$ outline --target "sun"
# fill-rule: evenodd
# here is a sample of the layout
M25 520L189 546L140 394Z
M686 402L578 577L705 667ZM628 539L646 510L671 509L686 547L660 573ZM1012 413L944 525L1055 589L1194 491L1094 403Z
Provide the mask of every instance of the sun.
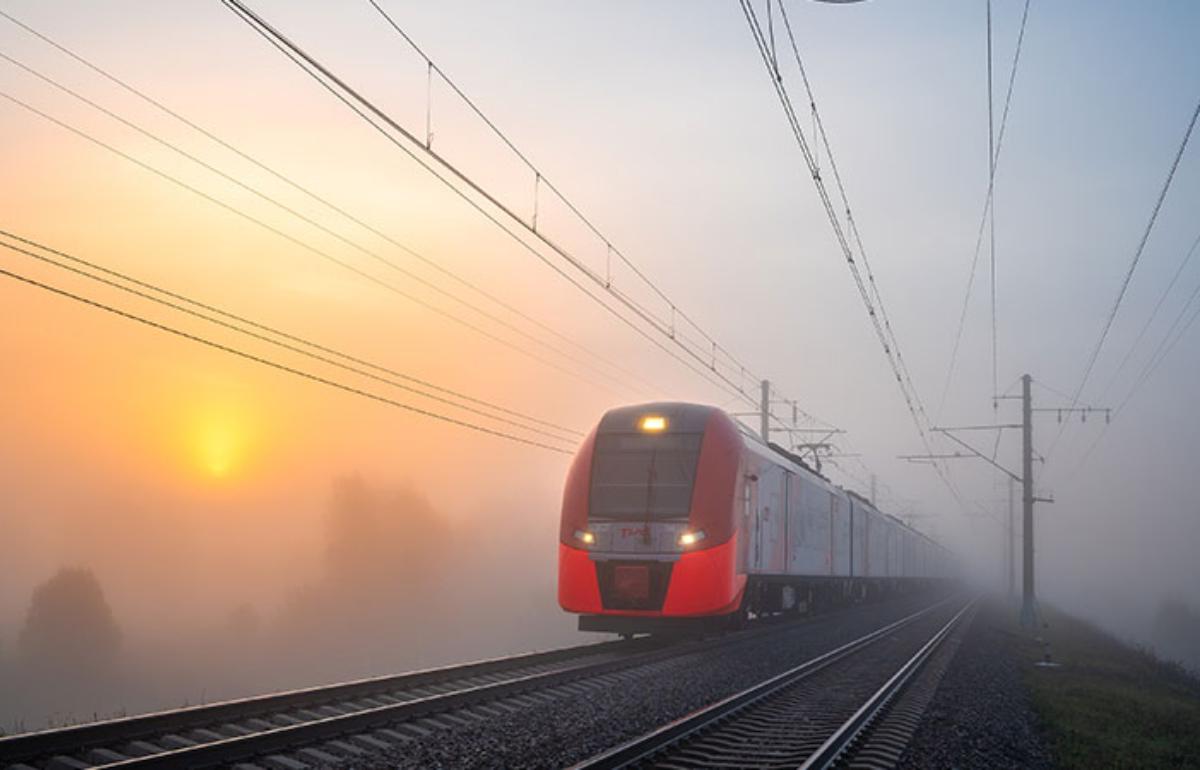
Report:
M190 441L195 462L204 475L215 480L225 479L235 474L245 462L250 438L250 431L246 422L231 412L209 409L198 415L192 427Z

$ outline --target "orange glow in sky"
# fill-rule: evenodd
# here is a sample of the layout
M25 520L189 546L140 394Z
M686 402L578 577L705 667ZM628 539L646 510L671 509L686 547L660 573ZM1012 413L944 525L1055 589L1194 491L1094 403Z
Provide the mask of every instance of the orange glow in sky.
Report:
M250 428L240 416L222 408L209 408L197 413L187 437L193 456L200 470L215 479L223 479L238 471L246 458L251 437Z

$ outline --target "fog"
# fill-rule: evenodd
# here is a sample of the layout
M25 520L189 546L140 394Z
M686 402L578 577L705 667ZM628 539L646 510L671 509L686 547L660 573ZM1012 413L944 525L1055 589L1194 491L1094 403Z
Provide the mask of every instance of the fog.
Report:
M0 296L0 726L11 731L587 641L555 603L557 516L568 457L397 410L149 330L4 279ZM4 9L69 45L562 335L637 375L606 380L496 327L490 318L451 303L5 63L0 87L371 275L411 291L424 305L373 284L6 101L0 103L0 226L363 358L584 433L613 405L663 399L704 402L742 413L754 408L757 381L740 398L715 387L617 320L361 123L215 3L75 5L13 0ZM844 430L824 471L953 548L976 583L1004 590L1007 481L978 459L945 463L957 495L927 466L900 458L925 451L735 4L529 3L394 6L413 35L581 208L698 323L801 408ZM1021 373L1033 375L1035 408L1068 407L1169 170L1196 99L1195 6L1076 3L1033 5L996 182L997 389L1008 394ZM993 400L988 254L981 255L955 370L947 374L988 184L983 4L931 0L925 3L791 4L789 10L887 310L930 423L958 425L1019 421L1019 403ZM1035 468L1036 519L1037 595L1130 641L1200 668L1200 497L1194 477L1200 450L1200 327L1192 326L1144 384L1137 376L1200 280L1200 260L1185 261L1197 234L1200 149L1192 137L1081 401L1115 409L1112 422L1038 412L1034 421ZM263 0L254 6L421 134L428 74L363 2L345 7ZM0 47L436 283L446 277L210 143L2 20ZM534 182L444 89L433 94L434 145L527 212ZM184 318L2 250L2 266L328 377L352 379L347 373ZM1018 4L995 4L997 100L1003 94L1020 16ZM1021 469L1017 433L966 435L1007 469ZM543 198L540 227L574 246L581 235L563 225L563 207ZM445 405L367 380L353 382L438 413ZM1174 287L1142 340L1139 333L1168 285ZM618 265L617 288L646 292ZM604 248L584 254L591 270L604 271ZM934 452L958 449L934 436Z
M110 513L105 518L111 544L120 543L120 558L82 557L58 570L37 557L39 584L22 600L6 580L5 613L0 624L0 666L4 681L3 727L10 731L383 674L579 642L570 619L555 610L554 583L556 529L549 525L534 533L503 523L519 520L515 506L470 512L471 521L492 520L493 526L466 525L432 503L417 487L350 474L329 481L316 516L290 516L288 538L272 538L271 528L229 527L218 519L189 533L192 546L166 553L146 547L141 521ZM245 548L272 567L270 586L256 585L237 565ZM8 564L15 567L23 560L10 553Z

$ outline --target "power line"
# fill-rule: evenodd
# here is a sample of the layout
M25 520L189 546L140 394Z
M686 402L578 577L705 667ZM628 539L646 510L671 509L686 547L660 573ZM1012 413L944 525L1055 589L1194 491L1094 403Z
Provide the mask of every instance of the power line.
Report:
M956 366L979 258L981 252L985 228L990 221L994 235L993 207L995 170L998 166L1002 148L1027 22L1030 2L1026 0L1024 7L1005 97L999 129L996 133L995 148L989 166L988 188L979 222L972 260L949 363L938 408L939 419L943 412ZM991 133L991 122L989 109L989 136ZM995 394L996 383L993 381L993 399ZM989 103L991 77L989 72ZM993 339L993 350L997 346ZM994 360L993 368L998 369ZM994 242L991 249L994 255ZM989 53L989 67L991 58Z
M1103 326L1098 339L1091 352L1082 377L1073 397L1071 406L1075 406L1087 383L1140 259L1183 155L1200 113L1200 101L1198 101L1152 210L1151 214L1120 287L1116 298ZM1057 446L1065 430L1066 423L1063 423L1046 455L1050 457Z
M626 376L645 381L641 376L597 353L560 332L552 326L540 321L497 296L450 270L343 208L227 141L74 51L0 9L0 16L123 89L137 97L313 200L396 247L463 286L556 338L560 339ZM651 385L654 390L662 389Z
M500 344L510 348L542 364L596 386L612 390L606 386L491 332L482 327L428 302L400 288L258 218L241 209L195 187L170 174L135 157L1 90L0 96L30 112L142 168L304 249L389 291Z
M554 184L516 145L415 41L376 0L367 0L386 22L425 62L431 72L437 74L485 124L521 161L535 176L535 187L544 186L558 197L579 220L605 245L607 250L629 268L648 288L668 305L672 313L686 321L705 338L705 342L716 345L716 341L678 307L673 300L618 248L612 244L611 240L565 195ZM432 154L431 148L425 147Z
M1111 380L1104 390L1104 396L1108 393L1114 385L1130 360L1134 352L1143 338L1179 279L1197 251L1197 247L1200 246L1200 234L1191 245L1168 284L1157 301L1152 311L1133 342L1127 350Z
M375 251L337 232L255 187L244 182L139 125L110 110L30 66L0 51L0 57L46 83L91 107L236 186L275 206L284 212L368 256L424 287L444 296L495 323L577 364L582 365L620 385L625 384L618 378L548 343L473 303L404 268ZM411 295L403 294L406 298L443 315L447 314L420 300L415 300ZM422 257L425 262L433 262Z
M1199 284L1185 303L1174 321L1135 381L1134 385L1114 410L1115 415L1119 416L1126 405L1148 380L1200 316L1200 305L1195 304L1200 295ZM1105 425L1093 441L1072 473L1072 478L1084 467L1106 434L1111 425L1111 421L1106 421ZM1193 314L1183 323L1189 311Z
M744 381L736 382L716 368L717 353L729 354L713 342L710 359L683 345L680 340L665 323L594 272L562 247L552 241L441 156L427 147L395 120L340 79L303 50L237 0L221 0L225 5L258 34L389 141L441 181L451 190L533 255L635 332L719 388L754 404L752 397L745 392ZM394 136L388 129L396 132L418 147L444 169L527 231L659 333L684 350L692 360L685 358L655 336L615 309L527 241L474 198L458 187L435 167Z
M994 135L995 129L993 110L993 55L992 4L991 0L986 1L987 53L987 93L988 115L988 180L989 190L994 190L996 164ZM998 404L994 397L998 387L997 362L997 326L996 303L997 293L996 278L995 228L994 196L990 202L989 233L989 247L991 311L991 341L993 412L997 412Z
M1200 308L1197 304L1197 300L1200 296L1200 284L1192 293L1135 382L1134 386L1118 406L1116 410L1118 414L1138 390L1149 378L1188 330L1200 312ZM1184 324L1183 319L1194 306L1198 307L1196 311Z
M847 220L847 225L857 247L869 287L873 296L874 304L878 309L886 335L894 352L901 371L909 387L915 395L916 390L877 284L857 223L849 203L847 192L832 150L831 143L815 99L815 95L807 74L785 6L780 2L779 8L793 54L809 101L815 127L821 138ZM924 415L924 407L917 398L917 408ZM818 161L814 152L814 165Z
M573 454L569 450L487 427L418 407L330 379L188 332L167 325L71 292L0 267L0 274L51 293L138 323L157 330L302 378L400 409L485 434L562 454Z
M583 435L581 431L569 428L451 390L254 321L98 264L52 248L15 234L0 229L1 235L126 282L131 285L122 284L27 249L0 241L0 246L103 284L301 355L453 407L557 440L573 440ZM525 423L485 411L358 368L344 361L374 370L521 419ZM251 330L258 329L312 349L311 351ZM534 423L554 429L555 433L526 423ZM195 308L229 319L229 321L207 315ZM163 296L155 296L132 286L144 288ZM325 353L344 360L335 360L321 353ZM188 304L190 308L172 301L172 299Z
M911 379L907 381L902 371L903 367L876 310L871 294L855 259L854 254L815 161L814 155L806 139L768 42L756 15L748 0L741 0L741 6L760 55L769 75L797 144L802 154L859 293L923 444L928 452L932 452L922 415L924 411L914 387L910 389ZM942 467L935 463L933 467L961 506L965 508L961 495Z
M865 248L832 147L831 142L815 97L815 93L799 50L798 43L784 4L779 2L779 9L788 39L789 45L803 84L812 116L814 134L820 136L846 218L848 229L858 250L872 299L882 321L886 337L894 352L901 372L909 389L916 395L916 390L884 303ZM813 152L814 179L820 176L819 159L819 146ZM772 61L776 63L774 73L782 85L782 77L779 73L774 50L772 46ZM923 405L918 397L916 402L919 413L927 421ZM875 475L861 460L858 464L870 475Z
M536 192L543 186L558 197L600 240L609 256L615 255L632 269L668 306L669 320L664 320L613 283L609 275L600 275L537 228L536 216L527 220L433 149L430 141L422 142L408 130L238 0L222 0L236 15L332 94L516 241L624 323L693 371L724 390L738 394L749 403L755 403L753 396L745 391L745 378L750 371L685 313L654 284L589 220L522 155L523 161L534 171L535 213L537 201ZM684 354L686 358L609 305L568 274L439 171L439 167L497 209L574 268L606 294L612 297ZM702 347L688 344L678 325L680 320L700 334L705 343ZM718 367L719 355L732 360L739 377L736 381ZM436 169L385 129L396 132L436 163ZM434 63L422 52L432 78ZM436 74L449 81L439 67ZM471 102L470 107L480 115L480 109ZM492 131L499 130L488 120ZM516 147L505 136L506 144ZM459 94L463 91L451 84Z

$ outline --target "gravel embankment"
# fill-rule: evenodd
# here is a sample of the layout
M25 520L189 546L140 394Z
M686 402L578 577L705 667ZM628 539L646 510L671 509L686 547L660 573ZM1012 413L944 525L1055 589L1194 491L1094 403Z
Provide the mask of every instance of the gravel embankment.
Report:
M566 697L454 730L443 730L398 746L389 754L371 757L371 767L559 767L570 765L648 731L902 617L929 603L930 597L909 597L882 604L872 604L815 617L792 628L712 653L688 655L649 667L641 676L609 686L595 685L582 695Z
M1016 768L1036 770L1053 767L1044 734L1032 709L1029 695L1022 682L1010 610L999 601L988 601L977 614L925 713L924 718L899 764L900 768Z

